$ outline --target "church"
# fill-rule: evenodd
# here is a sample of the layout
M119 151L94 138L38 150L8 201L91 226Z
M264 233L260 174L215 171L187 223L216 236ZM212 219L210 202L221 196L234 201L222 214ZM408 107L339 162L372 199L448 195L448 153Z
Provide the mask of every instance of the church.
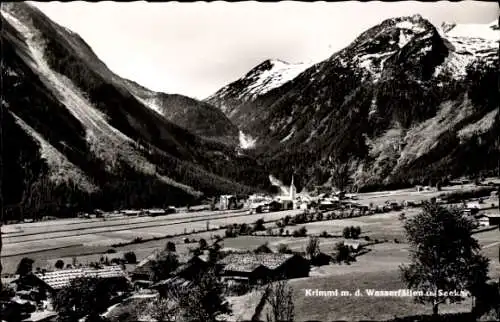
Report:
M294 184L294 178L292 174L292 178L290 186L288 190L288 195L284 194L281 195L276 197L276 200L282 203L284 211L285 210L294 209L298 209L299 206L297 198L297 193L296 188Z

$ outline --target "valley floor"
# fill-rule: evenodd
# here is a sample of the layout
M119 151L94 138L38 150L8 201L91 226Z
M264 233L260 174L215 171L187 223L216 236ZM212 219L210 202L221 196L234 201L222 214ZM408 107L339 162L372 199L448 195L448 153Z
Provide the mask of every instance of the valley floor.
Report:
M84 264L99 260L101 256L122 258L125 252L134 251L139 261L156 249L162 249L169 240L176 242L177 253L187 253L190 247L196 247L197 243L185 243L183 238L197 239L204 238L208 240L215 235L225 236L222 226L235 223L251 224L263 217L266 227L276 227L273 222L288 215L294 215L302 211L288 211L250 215L243 211L211 211L183 212L159 217L119 217L103 219L68 219L44 222L7 225L2 226L3 240L2 259L3 273L13 273L22 257L29 257L35 260L34 267L52 268L56 260L61 259L66 263L76 262ZM399 274L399 266L408 261L408 245L404 243L404 234L399 217L402 211L409 217L419 212L419 208L407 208L401 211L394 211L357 218L330 220L285 227L290 232L305 225L309 234L318 235L325 231L334 237L320 238L321 252L332 253L335 243L345 240L340 236L345 226L360 226L362 231L360 242L365 242L364 238L379 239L381 243L369 246L369 252L358 257L356 262L346 265L332 264L313 268L308 278L295 279L288 281L294 290L296 320L380 320L410 315L431 313L430 307L416 304L408 297L324 297L306 296L306 289L362 291L366 289L387 290L405 289ZM266 242L275 251L281 243L296 251L304 251L309 237L264 236L242 236L224 239L222 246L227 249L252 250ZM475 234L482 247L482 251L490 260L490 278L500 279L500 263L498 257L498 248L500 244L500 230L489 230ZM418 194L411 190L399 190L390 192L359 194L359 203L383 203L387 200L414 200L435 197L435 193ZM261 295L257 290L246 295L230 298L233 308L233 320L251 319ZM468 300L460 304L442 305L441 312L469 312L472 303ZM129 243L138 237L147 240L155 236L159 239L135 243ZM485 205L498 204L498 197L486 200ZM162 238L166 235L184 234L186 235L168 238ZM117 253L105 253L112 247ZM135 266L127 264L127 270L132 270ZM206 232L207 225L213 230Z

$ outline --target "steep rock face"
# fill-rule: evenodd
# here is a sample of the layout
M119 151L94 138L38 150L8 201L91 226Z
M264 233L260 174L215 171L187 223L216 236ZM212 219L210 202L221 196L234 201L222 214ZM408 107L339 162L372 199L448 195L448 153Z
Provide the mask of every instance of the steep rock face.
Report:
M498 54L498 39L452 34L457 27L436 28L419 14L414 16L389 19L361 34L347 47L301 73L295 78L262 94L235 105L233 100L226 101L216 93L211 99L219 106L231 105L230 118L246 133L256 139L255 153L267 163L269 171L287 179L292 171L301 174L301 185L321 184L328 177L322 164L331 156L343 162L349 162L355 184L359 187L406 184L422 182L450 175L459 175L495 168L498 156L498 88L486 84L497 84ZM482 35L490 32L497 24L484 25ZM482 163L466 159L480 157L487 161ZM237 87L231 97L237 96Z
M2 187L7 207L13 215L48 206L52 212L63 213L60 208L74 209L82 205L108 208L157 206L190 202L204 194L239 191L248 192L267 182L267 176L262 174L255 160L238 154L234 148L199 136L171 122L165 117L147 107L131 93L130 83L111 72L97 57L79 36L54 23L38 10L24 3L2 4L2 76L3 84L2 103L3 115L2 120L4 180Z
M169 94L152 91L132 81L127 81L129 90L145 105L149 107L172 122L188 130L194 134L210 139L226 143L235 146L238 141L238 129L226 116L221 110L207 103L198 101L194 99L181 95L175 94Z

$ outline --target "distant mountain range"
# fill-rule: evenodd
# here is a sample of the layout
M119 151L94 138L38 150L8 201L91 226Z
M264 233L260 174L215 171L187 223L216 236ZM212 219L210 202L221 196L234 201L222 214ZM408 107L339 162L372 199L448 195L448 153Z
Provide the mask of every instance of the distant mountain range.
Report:
M268 166L268 171L286 180L292 171L299 173L298 180L303 187L330 183L331 157L349 165L354 185L363 188L392 185L397 186L496 169L500 156L498 98L498 55L500 35L497 22L481 25L465 25L447 24L437 27L419 15L388 19L364 32L345 48L335 53L326 60L312 66L288 66L284 62L266 61L256 67L243 77L219 90L205 101L219 107L239 128L248 140L253 140L253 154ZM289 79L290 71L298 75L288 81L274 83L274 79ZM276 76L284 69L283 76Z
M266 60L236 81L224 87L202 102L180 95L155 92L113 73L78 35L52 21L37 9L25 3L2 3L2 151L3 173L2 190L7 217L39 216L43 214L74 215L77 210L97 208L112 209L183 205L222 193L247 193L272 189L269 174L287 184L293 172L299 188L333 183L330 169L348 164L348 180L353 186L364 189L415 183L495 169L499 158L498 61L498 24L467 26L445 24L437 28L419 15L389 19L363 33L347 47L318 64L291 64L278 60Z

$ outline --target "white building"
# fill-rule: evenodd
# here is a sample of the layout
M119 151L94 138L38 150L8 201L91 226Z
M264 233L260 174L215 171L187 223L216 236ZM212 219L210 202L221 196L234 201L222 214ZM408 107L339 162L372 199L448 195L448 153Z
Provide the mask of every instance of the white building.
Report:
M474 202L470 202L466 204L466 208L469 209L481 209L481 206L479 202L477 201L472 201Z
M292 205L293 209L299 209L300 204L298 199L297 197L297 193L296 188L294 184L294 178L292 175L292 178L288 193L288 195L284 195L278 196L274 199L278 201L278 202L285 203L289 203L291 202L293 206Z
M490 220L488 216L482 215L476 218L479 225L480 226L485 227L489 227L490 225Z

